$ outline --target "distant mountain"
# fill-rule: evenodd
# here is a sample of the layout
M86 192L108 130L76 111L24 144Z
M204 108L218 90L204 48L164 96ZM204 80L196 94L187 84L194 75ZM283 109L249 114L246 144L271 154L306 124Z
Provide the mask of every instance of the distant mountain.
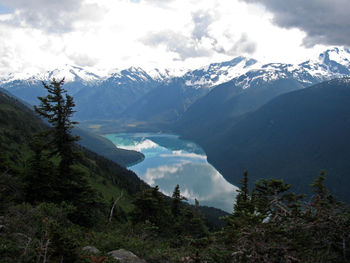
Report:
M178 120L191 104L208 92L207 89L196 88L186 85L186 81L182 78L174 78L169 81L159 86L143 96L124 110L121 116L124 118L132 119L154 123L170 123Z
M310 86L323 81L339 77L350 76L350 50L335 48L321 53L317 61L307 61L298 65L284 64L276 63L263 65L258 68L248 70L247 72L227 82L214 87L208 94L191 105L185 113L181 117L176 125L176 130L184 136L195 140L204 146L208 137L212 136L216 136L223 130L227 129L236 118L246 113L257 109L272 99L284 93Z
M114 73L104 80L100 82L98 86L87 86L83 88L75 94L77 109L77 113L75 117L81 120L102 119L117 119L126 108L135 102L141 97L157 87L158 87L163 80L164 76L159 74L156 78L153 78L140 68L129 68L129 69Z
M282 178L293 186L294 191L301 192L307 192L310 184L322 168L328 173L327 184L332 192L345 201L350 202L348 191L350 184L350 178L348 172L350 168L349 156L350 155L350 78L330 80L308 88L295 91L279 96L257 110L242 116L224 131L217 131L220 135L207 138L206 149L209 161L232 183L236 183L240 180L242 172L247 168L252 182L262 178Z
M187 86L190 86L196 88L211 88L216 85L222 84L251 70L258 67L262 65L258 61L250 58L240 56L235 58L230 61L219 63L214 63L198 69L191 71L189 71L182 76L182 78Z
M242 57L238 57L230 61L221 63L214 63L196 70L187 72L183 76L171 79L156 88L129 106L122 114L123 118L128 118L155 123L171 123L177 121L190 106L200 98L209 92L213 85L222 83L242 74L252 68L258 61Z
M48 71L45 73L32 75L23 73L24 74L11 74L5 78L0 79L0 86L8 90L13 94L18 97L33 105L39 102L38 101L37 96L46 96L46 91L42 85L42 81L48 82L54 78L60 79L65 78L65 89L72 95L76 94L78 91L84 87L97 85L103 79L97 75L82 68L74 66L66 65L64 68Z
M172 79L162 84L126 108L121 117L152 123L167 123L171 130L176 130L183 135L196 139L201 143L200 139L201 133L206 138L213 127L220 127L225 128L225 123L233 117L240 115L258 108L278 95L315 84L325 80L350 75L350 50L342 48L335 48L321 53L317 60L309 60L298 65L276 63L262 64L253 59L239 57L227 62L211 64L193 71L189 71L180 77Z
M124 70L115 70L107 74L102 74L78 67L68 65L64 68L33 76L29 74L11 75L0 80L0 85L22 99L32 104L37 103L37 96L45 96L45 91L42 87L41 80L47 81L53 77L59 78L65 76L66 80L65 88L74 96L77 111L75 118L82 121L93 120L97 121L106 120L104 121L127 119L155 123L165 123L173 127L173 122L179 120L178 129L187 129L189 134L197 131L192 127L198 127L203 123L202 119L208 116L207 127L212 127L214 123L209 119L215 119L215 125L227 121L227 117L242 114L256 109L271 99L285 92L309 86L329 79L343 77L349 75L350 65L350 50L343 48L334 48L324 52L315 60L308 60L298 65L275 63L263 64L251 58L238 57L226 62L214 63L198 69L185 72L181 75L176 77L168 70L161 71L157 69L149 71L134 67ZM212 105L206 109L205 104ZM203 96L203 102L199 101Z
M115 70L105 76L98 75L79 67L67 65L65 68L58 69L41 74L37 74L33 76L27 74L11 75L0 80L1 87L5 88L18 97L33 105L38 103L37 96L46 96L46 91L42 85L42 81L48 82L54 78L60 79L65 77L65 84L64 88L73 96L75 100L77 113L75 117L81 120L88 119L115 119L130 104L134 103L137 99L156 87L159 83L168 78L170 73L167 71L162 72L156 69L150 72L150 75L140 68L136 68L132 67L125 70Z

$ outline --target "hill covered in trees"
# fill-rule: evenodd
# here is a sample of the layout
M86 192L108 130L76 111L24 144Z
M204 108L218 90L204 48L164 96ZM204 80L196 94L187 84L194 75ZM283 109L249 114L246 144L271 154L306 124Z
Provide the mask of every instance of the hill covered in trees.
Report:
M282 179L293 184L295 191L302 193L309 193L309 187L315 175L323 169L328 173L327 185L335 195L343 201L349 202L348 188L350 184L348 172L350 168L348 160L350 153L350 124L349 120L350 112L350 87L349 78L329 81L307 88L282 95L274 99L255 111L230 120L223 126L218 126L218 136L209 136L204 143L208 158L221 173L232 183L238 183L237 175L244 169L249 169L252 182L264 178L272 177Z

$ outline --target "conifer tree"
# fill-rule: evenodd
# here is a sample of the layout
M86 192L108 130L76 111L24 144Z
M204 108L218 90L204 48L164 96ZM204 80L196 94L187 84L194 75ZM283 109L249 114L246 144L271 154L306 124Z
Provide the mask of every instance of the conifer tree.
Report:
M72 97L68 95L66 90L63 89L64 79L58 81L53 79L49 85L43 82L44 88L48 91L48 95L44 97L37 97L40 101L40 105L34 107L36 112L41 116L47 119L47 120L52 126L54 128L44 133L49 139L44 146L51 149L51 156L57 155L60 157L59 170L60 177L63 179L71 179L72 173L71 175L70 167L75 159L76 155L73 149L73 143L80 138L76 136L72 136L72 128L78 123L71 120L71 118L74 112L73 108L75 105Z
M54 167L52 162L43 151L41 142L37 138L33 138L32 143L31 141L30 146L33 152L33 156L29 160L29 164L27 168L24 176L24 180L25 184L24 186L25 200L32 204L37 202L48 201L53 201L59 199L59 193L55 190L59 180L58 180L56 172L52 167Z
M162 219L165 215L165 210L163 198L159 191L159 187L155 186L154 188L144 188L137 194L133 203L135 207L131 214L132 216L133 223L144 222L147 220L159 226L163 225L162 224Z
M52 125L52 128L37 135L37 138L41 139L41 150L36 152L34 158L32 165L33 169L28 178L30 181L30 177L40 180L39 176L45 176L49 159L52 164L58 161L58 167L53 166L49 174L50 178L43 179L44 185L40 185L41 189L47 192L40 195L40 200L31 200L32 202L37 201L48 201L56 203L67 202L77 208L75 212L70 215L71 220L85 226L94 224L104 204L93 188L89 184L87 180L85 171L77 166L72 166L78 157L78 153L75 149L74 143L80 138L72 135L72 129L77 122L72 121L71 118L74 112L73 108L75 105L71 96L63 89L64 79L57 81L54 78L49 85L43 82L43 87L48 90L48 95L44 97L39 97L40 105L34 109L40 116L46 118L48 122ZM46 159L39 155L47 155ZM50 196L54 196L54 198L47 198ZM44 168L45 173L42 172Z
M174 189L172 196L171 211L172 215L176 218L180 216L181 214L181 201L186 199L185 197L181 196L179 184L178 186L178 183Z
M248 171L244 171L243 175L243 179L241 182L241 186L239 191L238 189L238 194L236 197L236 201L234 205L234 214L237 215L244 213L245 214L250 213L254 213L254 206L252 198L250 195L248 183Z

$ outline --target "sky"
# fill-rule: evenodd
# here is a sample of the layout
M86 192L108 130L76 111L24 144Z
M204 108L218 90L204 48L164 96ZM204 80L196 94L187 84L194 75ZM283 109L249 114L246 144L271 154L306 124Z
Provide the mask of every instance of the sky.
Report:
M0 0L0 71L2 75L14 72L39 72L61 67L67 64L105 72L115 69L122 69L134 66L149 70L153 68L194 69L215 62L227 61L241 55L254 58L262 62L300 63L310 58L316 58L319 53L332 46L350 46L350 4L348 0L171 0Z

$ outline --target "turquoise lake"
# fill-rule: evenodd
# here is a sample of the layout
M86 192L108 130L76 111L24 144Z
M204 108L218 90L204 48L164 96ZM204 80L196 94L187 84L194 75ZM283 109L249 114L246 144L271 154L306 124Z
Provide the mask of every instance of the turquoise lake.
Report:
M105 135L105 137L114 143L117 147L141 152L146 156L143 161L127 168L133 171L143 180L151 186L159 186L161 192L169 196L171 196L176 185L179 184L182 195L186 197L191 204L196 198L201 205L216 207L228 212L232 212L234 200L237 193L237 187L227 182L224 178L212 165L207 162L207 157L202 148L193 142L180 139L178 135L149 133L118 133Z

